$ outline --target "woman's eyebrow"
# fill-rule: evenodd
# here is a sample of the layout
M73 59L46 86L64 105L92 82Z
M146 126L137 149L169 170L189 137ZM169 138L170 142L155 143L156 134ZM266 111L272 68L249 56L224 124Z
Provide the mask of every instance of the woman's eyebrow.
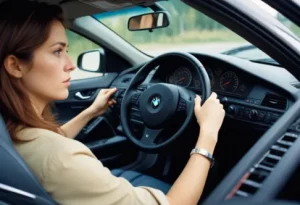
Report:
M67 47L68 46L67 43L63 42L58 42L54 44L49 47L52 47L56 45L60 45L64 47Z

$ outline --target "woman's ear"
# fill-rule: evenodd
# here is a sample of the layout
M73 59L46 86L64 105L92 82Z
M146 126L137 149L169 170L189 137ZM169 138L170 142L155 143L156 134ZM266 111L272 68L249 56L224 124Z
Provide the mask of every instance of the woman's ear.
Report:
M23 76L24 71L22 69L21 63L17 57L13 55L10 55L6 57L4 61L4 65L7 72L12 76L16 78L22 78Z

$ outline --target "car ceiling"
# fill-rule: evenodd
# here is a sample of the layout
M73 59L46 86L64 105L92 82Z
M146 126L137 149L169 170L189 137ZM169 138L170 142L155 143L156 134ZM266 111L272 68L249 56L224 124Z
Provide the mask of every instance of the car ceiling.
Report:
M154 4L154 3L159 0L36 0L42 2L46 2L50 4L59 4L64 9L66 17L68 20L72 20L79 17L90 15L107 11L115 10L133 6L137 5L148 6ZM1 3L5 0L0 0Z

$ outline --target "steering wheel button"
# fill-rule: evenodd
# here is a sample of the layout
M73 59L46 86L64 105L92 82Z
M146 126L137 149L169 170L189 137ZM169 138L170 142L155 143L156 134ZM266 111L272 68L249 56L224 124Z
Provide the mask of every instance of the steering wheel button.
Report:
M140 96L140 93L138 93L134 94L131 98L131 102L136 105L138 105L138 100Z
M181 111L185 111L186 109L186 103L184 99L180 98L179 100L178 109L176 110Z

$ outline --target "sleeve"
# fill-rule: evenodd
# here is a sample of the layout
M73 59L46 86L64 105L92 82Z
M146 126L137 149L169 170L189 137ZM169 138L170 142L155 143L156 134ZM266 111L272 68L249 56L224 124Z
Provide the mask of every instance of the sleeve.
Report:
M133 187L128 181L123 178L114 177L107 168L103 167L102 163L95 158L83 144L81 148L72 149L66 146L58 151L48 160L47 173L43 181L43 184L47 191L59 204L70 205L80 205L84 204L89 205L151 205L169 205L166 196L161 191L147 187Z

